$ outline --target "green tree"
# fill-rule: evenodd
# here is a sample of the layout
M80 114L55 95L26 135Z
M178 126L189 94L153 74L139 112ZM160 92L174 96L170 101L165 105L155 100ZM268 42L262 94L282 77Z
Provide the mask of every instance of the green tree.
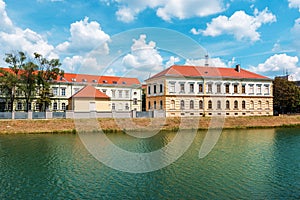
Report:
M16 53L12 53L6 54L5 61L5 62L9 64L9 70L5 70L1 69L0 72L2 75L1 77L2 89L7 96L8 96L9 102L11 104L10 109L11 113L13 111L13 107L16 96L16 90L19 84L19 75L20 69L21 71L24 66L25 61L27 58L24 52L19 51L21 52Z
M293 82L280 78L276 77L274 81L273 86L273 94L274 98L273 99L274 107L274 111L276 111L283 114L296 112L299 107L300 103L300 88Z
M48 108L51 101L51 98L53 95L50 89L50 85L51 81L56 80L58 76L62 76L64 75L64 71L60 69L61 64L59 60L60 59L53 59L49 60L45 58L40 54L36 53L34 53L34 58L35 58L38 69L37 79L38 91L39 98L38 98L37 102L41 111L46 111Z

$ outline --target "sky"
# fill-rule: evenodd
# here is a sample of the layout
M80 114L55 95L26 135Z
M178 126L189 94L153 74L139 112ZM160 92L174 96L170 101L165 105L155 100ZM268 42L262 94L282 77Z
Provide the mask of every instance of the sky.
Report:
M59 58L65 72L138 77L141 81L174 64L203 66L207 62L210 66L221 67L233 67L238 63L244 69L273 78L280 75L290 74L296 80L300 80L300 0L275 0L269 1L247 0L134 0L7 0L0 0L0 66L8 67L4 60L6 53L14 53L22 50L30 57L35 51L50 59ZM204 59L207 54L209 59Z

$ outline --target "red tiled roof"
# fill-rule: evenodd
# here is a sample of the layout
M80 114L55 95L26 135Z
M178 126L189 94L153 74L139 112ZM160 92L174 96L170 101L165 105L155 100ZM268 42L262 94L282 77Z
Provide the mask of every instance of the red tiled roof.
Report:
M71 97L69 98L99 98L110 99L108 98L110 97L105 94L101 92L94 87L90 85L87 85L87 86L83 88Z
M121 77L113 76L99 76L95 75L79 74L68 73L64 73L64 77L63 78L59 77L57 78L57 82L75 82L79 83L84 82L88 83L107 84L126 85L128 86L138 84L136 85L140 84L140 81L136 78Z
M242 69L241 68L239 73L235 68L225 68L197 66L184 66L174 65L170 67L155 75L148 79L150 79L157 78L163 76L170 76L197 77L216 77L227 78L248 79L269 79L269 78L249 71Z

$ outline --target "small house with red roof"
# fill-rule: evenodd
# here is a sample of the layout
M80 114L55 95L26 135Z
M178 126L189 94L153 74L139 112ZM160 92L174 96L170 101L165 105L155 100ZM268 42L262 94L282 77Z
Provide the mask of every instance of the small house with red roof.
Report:
M186 66L174 65L145 80L147 86L146 97L146 110L161 110L165 111L167 117L184 116L242 116L273 115L272 79L243 69L238 65L234 68L224 68L204 66Z
M94 87L90 85L88 85L84 87L79 91L68 99L68 103L70 110L77 112L99 111L111 111L110 104L110 97L98 90Z

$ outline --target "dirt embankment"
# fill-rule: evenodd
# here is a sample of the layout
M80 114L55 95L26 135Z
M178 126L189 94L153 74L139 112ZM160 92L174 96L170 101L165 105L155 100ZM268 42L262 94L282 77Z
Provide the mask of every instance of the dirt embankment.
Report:
M144 118L136 119L88 119L84 120L62 119L38 120L0 120L0 134L36 133L75 133L78 131L94 131L101 129L108 133L126 130L144 131L157 129L158 130L178 130L179 128L190 129L207 129L211 127L222 127L226 129L255 128L287 127L298 126L300 127L300 116L270 116L266 117L237 117L217 118L202 117L197 119L193 118L193 119L186 118L182 119L178 118L156 119L148 119Z

